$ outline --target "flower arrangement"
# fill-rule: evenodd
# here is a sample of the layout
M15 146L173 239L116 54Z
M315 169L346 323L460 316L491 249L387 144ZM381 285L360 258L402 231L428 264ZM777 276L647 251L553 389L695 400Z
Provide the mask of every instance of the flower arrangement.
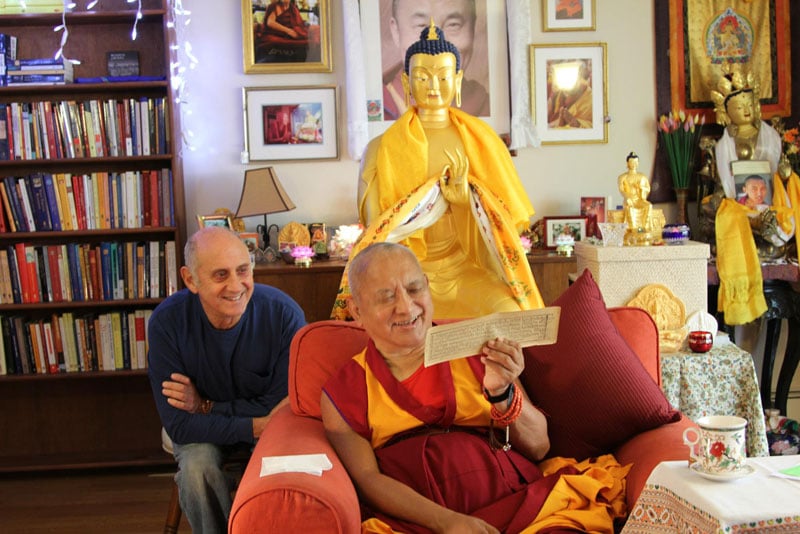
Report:
M772 125L778 132L781 136L781 143L783 146L783 153L789 161L793 171L800 174L800 128L785 128L779 117L777 121L773 119Z
M684 110L680 110L661 115L656 126L667 154L674 189L688 189L691 176L695 153L705 119L698 114L694 115L686 114Z

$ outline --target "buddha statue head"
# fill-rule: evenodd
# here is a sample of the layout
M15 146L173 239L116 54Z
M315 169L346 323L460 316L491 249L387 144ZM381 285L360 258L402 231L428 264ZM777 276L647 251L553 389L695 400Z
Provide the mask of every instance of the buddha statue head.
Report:
M734 70L728 64L715 87L711 92L711 96L714 103L717 123L725 127L731 137L735 140L738 159L752 159L754 148L761 123L761 112L759 98L759 86L751 71L745 74Z
M407 105L412 95L418 109L437 109L449 107L455 97L457 107L461 105L461 85L463 78L460 53L455 45L445 39L443 31L431 21L430 26L421 32L419 40L411 44L406 52L402 81Z

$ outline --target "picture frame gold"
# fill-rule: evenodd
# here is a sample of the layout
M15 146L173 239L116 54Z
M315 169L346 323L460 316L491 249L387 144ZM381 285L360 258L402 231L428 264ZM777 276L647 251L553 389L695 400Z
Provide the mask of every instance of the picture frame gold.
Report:
M218 214L212 214L210 215L197 215L197 220L199 228L214 226L224 227L229 229L233 229L233 222L230 215Z
M531 112L543 145L553 144L608 143L608 124L607 51L607 44L603 42L586 43L531 44L529 48L530 54ZM579 96L575 98L575 91L580 91ZM562 87L553 87L559 83Z
M308 160L339 160L338 124L338 94L336 85L317 86L294 86L252 87L243 89L243 101L245 150L249 161L266 161L270 162Z
M594 31L596 27L596 0L541 0L542 10L542 28L544 32L573 31Z
M303 20L295 31L306 31L306 39L297 36L283 35L278 31L268 29L265 23L267 14L273 4L268 0L241 0L244 72L250 74L300 73L311 72L332 72L333 66L331 57L331 21L330 0L306 0L307 8L299 9L293 1L290 5L296 10L297 15L289 15L294 19L298 17Z

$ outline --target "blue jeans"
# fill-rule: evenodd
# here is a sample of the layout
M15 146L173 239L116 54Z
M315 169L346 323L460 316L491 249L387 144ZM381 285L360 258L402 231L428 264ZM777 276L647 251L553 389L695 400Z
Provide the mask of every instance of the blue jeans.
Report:
M236 488L237 480L235 474L222 470L222 464L233 449L208 443L193 443L181 445L174 442L173 447L174 455L178 464L178 471L174 477L179 490L179 499L181 507L194 533L203 534L226 533L228 517L232 506L232 491Z

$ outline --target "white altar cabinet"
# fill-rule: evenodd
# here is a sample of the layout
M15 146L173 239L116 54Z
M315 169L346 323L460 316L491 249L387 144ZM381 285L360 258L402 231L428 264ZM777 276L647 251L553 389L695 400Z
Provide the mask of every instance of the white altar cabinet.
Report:
M710 248L708 244L694 241L689 241L680 245L607 247L579 241L575 245L578 275L588 268L602 292L607 307L623 306L636 296L639 290L650 284L660 284L665 286L684 303L687 318L697 311L707 312L707 262L710 255Z

